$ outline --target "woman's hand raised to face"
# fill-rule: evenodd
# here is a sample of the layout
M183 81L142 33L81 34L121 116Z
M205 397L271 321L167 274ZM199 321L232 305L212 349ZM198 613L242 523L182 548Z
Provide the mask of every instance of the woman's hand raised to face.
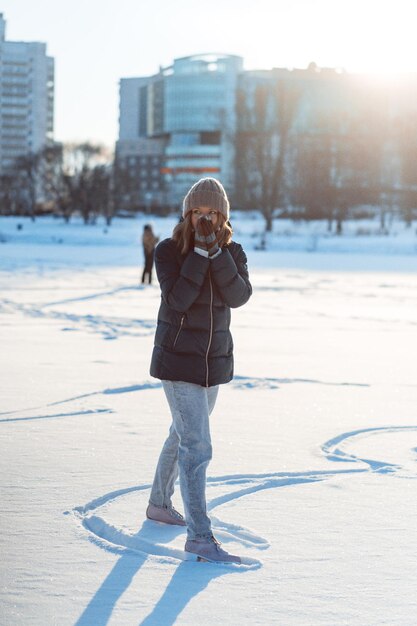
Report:
M204 215L200 216L197 222L197 232L202 235L206 237L206 236L210 236L213 232L214 234L214 229L213 224L210 218L210 216L209 216Z
M214 227L209 217L202 215L198 220L196 226L195 239L195 243L196 247L199 247L204 250L208 251L210 257L218 252L219 248Z

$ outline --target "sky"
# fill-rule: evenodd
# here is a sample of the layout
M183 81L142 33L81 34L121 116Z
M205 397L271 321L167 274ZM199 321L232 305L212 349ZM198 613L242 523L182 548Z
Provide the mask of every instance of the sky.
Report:
M398 71L417 71L413 9L414 0L256 0L214 0L202 2L195 0L73 0L69 3L57 0L0 0L0 9L6 20L6 39L16 41L41 41L47 43L48 55L55 57L55 138L60 141L95 141L112 147L118 135L118 84L121 77L145 76L157 73L160 66L169 66L175 58L201 53L216 52L242 55L245 69L269 69L273 67L307 67L311 61L321 66L344 68L348 71L383 74Z

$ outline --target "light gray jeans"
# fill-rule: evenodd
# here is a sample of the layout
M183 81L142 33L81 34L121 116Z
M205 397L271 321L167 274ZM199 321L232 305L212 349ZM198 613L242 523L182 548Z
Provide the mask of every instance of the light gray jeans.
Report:
M174 485L179 473L181 495L183 500L188 540L212 535L210 518L207 516L205 491L206 487L206 469L212 457L212 450L209 423L209 417L214 407L218 392L218 385L208 388L182 381L161 381L170 407L173 420L168 435L161 452L157 466L149 501L154 505L168 507L172 505L171 498L174 492Z

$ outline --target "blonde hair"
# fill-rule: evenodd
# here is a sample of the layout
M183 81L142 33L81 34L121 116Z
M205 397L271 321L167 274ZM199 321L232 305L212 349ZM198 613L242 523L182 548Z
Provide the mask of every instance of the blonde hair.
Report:
M194 246L194 231L191 219L191 210L181 222L176 225L172 234L172 239L176 242L177 246L180 250L181 254L185 255ZM218 213L218 222L216 232L218 243L220 248L229 244L232 238L233 231L230 224L226 219L223 214Z

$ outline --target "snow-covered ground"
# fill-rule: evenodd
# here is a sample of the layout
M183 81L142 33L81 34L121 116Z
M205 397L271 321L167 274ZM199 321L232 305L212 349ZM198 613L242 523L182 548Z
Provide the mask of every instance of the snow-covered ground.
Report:
M185 532L180 527L165 527L143 519L156 462L171 421L160 383L148 374L159 295L158 286L138 286L142 254L138 243L143 224L150 221L161 238L170 234L175 218L118 220L109 228L52 220L0 219L0 325L1 353L0 458L2 511L0 532L1 564L0 624L7 626L99 626L224 624L298 626L397 626L414 626L417 622L416 572L417 456L417 260L415 232L400 228L394 237L356 236L351 224L351 234L341 238L325 236L325 226L296 227L278 222L267 252L255 251L263 223L254 216L233 218L236 235L248 252L254 295L246 306L232 312L236 357L234 382L222 387L211 422L214 454L208 473L207 496L215 534L227 549L246 558L244 567L182 562ZM183 510L178 488L174 503Z

